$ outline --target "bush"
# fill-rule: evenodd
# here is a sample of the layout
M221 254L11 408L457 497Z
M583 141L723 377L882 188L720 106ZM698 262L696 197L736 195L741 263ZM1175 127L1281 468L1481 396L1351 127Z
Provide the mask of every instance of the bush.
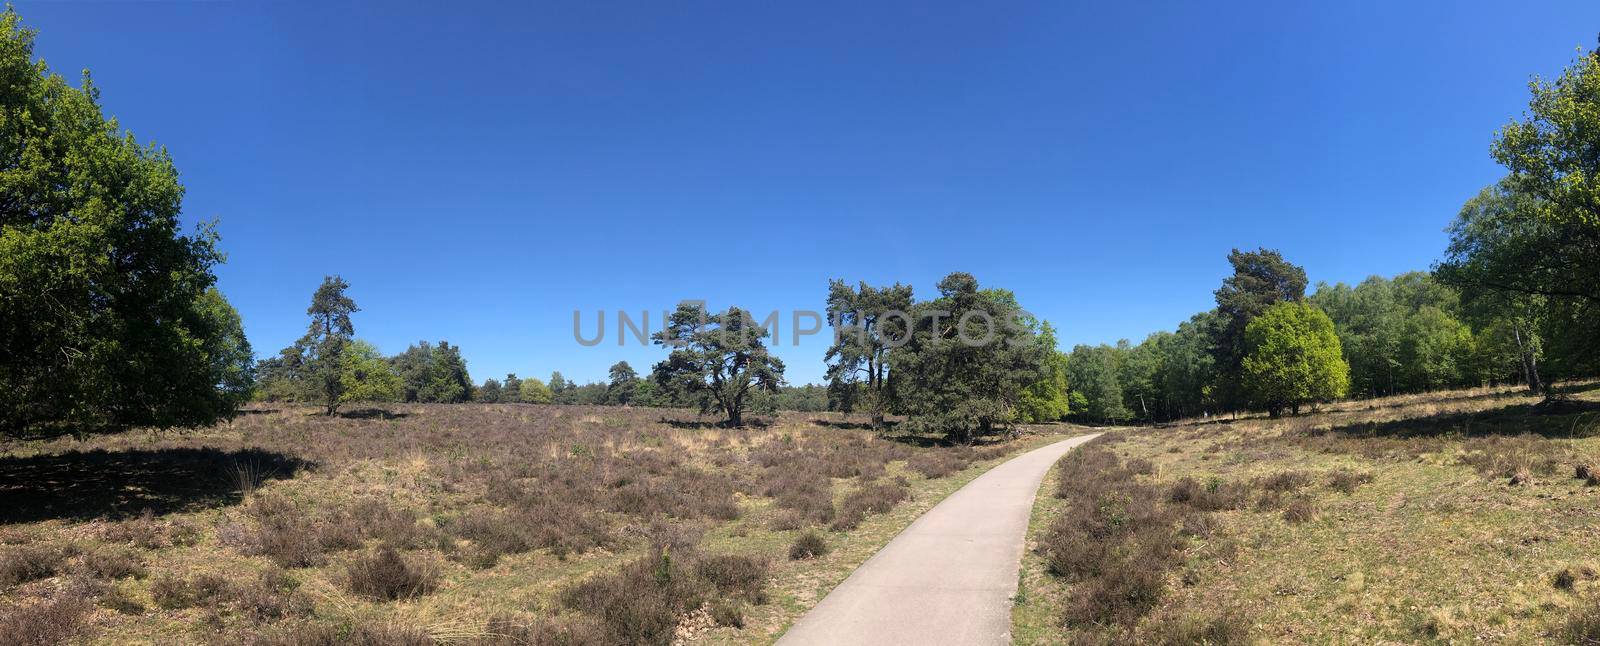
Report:
M1316 505L1308 498L1296 498L1287 505L1282 514L1285 521L1290 524L1297 525L1314 520L1317 512Z
M595 618L608 635L608 644L670 644L680 615L700 606L709 595L713 586L693 574L693 570L666 551L657 556L641 558L625 565L620 573L592 577L566 590L561 597L566 606Z
M744 618L742 606L738 601L722 600L710 605L710 614L714 622L720 626L739 628L744 627Z
M12 547L0 553L0 588L54 576L61 570L63 562L68 557L67 550L52 544L31 544Z
M437 585L438 574L431 568L408 563L394 548L385 546L372 555L358 558L348 565L346 571L346 587L355 594L379 601L390 601L408 599L427 594L433 591Z
M51 599L26 605L16 604L0 606L0 641L14 646L49 646L64 643L76 636L83 630L86 616L93 608L88 600L80 596L69 594L61 594Z
M737 555L714 555L701 558L697 562L695 568L698 575L713 584L723 595L738 596L758 605L766 602L764 586L767 575L767 562L752 557Z
M1359 473L1344 469L1339 469L1330 473L1328 487L1336 491L1347 494L1353 493L1359 486L1371 482L1374 478L1370 473Z
M870 484L848 494L840 505L839 511L831 527L836 531L853 530L867 515L888 513L895 505L909 497L908 487L895 483Z
M1248 635L1249 631L1248 623L1235 610L1225 610L1215 614L1203 614L1195 612L1166 613L1154 617L1144 625L1139 642L1164 646L1188 646L1200 644L1216 646L1240 645L1249 643Z
M107 547L95 550L83 555L77 569L79 573L100 579L141 578L146 575L146 570L139 555L131 549Z
M791 545L789 551L789 559L794 560L801 560L815 558L825 555L828 551L827 543L824 537L814 531L807 531L799 536Z
M500 615L490 619L485 626L482 636L469 642L475 646L608 646L606 633L588 620L562 621L546 618L540 618L530 622L524 622L508 616Z
M929 479L940 479L948 476L967 467L967 462L954 452L958 449L947 449L920 453L913 456L905 463L907 468Z

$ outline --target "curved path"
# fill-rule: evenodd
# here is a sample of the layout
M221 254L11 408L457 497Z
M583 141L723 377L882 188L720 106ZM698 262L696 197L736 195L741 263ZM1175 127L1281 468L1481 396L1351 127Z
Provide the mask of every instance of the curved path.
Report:
M984 473L928 511L860 567L795 624L777 643L784 646L870 644L875 645L1010 644L1011 599L1017 588L1021 553L1035 495L1048 469L1067 451L1099 435L1091 433L1052 444L1016 457Z

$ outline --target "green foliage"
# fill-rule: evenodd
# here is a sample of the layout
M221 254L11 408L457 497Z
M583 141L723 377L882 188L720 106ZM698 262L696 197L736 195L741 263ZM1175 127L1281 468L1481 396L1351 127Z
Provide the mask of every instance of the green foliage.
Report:
M950 273L939 285L940 297L914 306L912 335L904 345L889 351L894 396L899 409L910 416L906 426L913 431L939 433L955 441L970 442L975 435L991 434L1016 418L1016 407L1028 386L1040 382L1049 352L1055 349L1039 342L1036 333L1026 325L1026 315L1010 292L1002 290L979 290L977 280L968 273Z
M873 288L862 281L855 290L842 280L832 280L827 301L828 315L835 332L835 341L825 355L827 366L826 376L844 411L852 411L859 407L871 411L873 426L881 426L891 398L888 381L890 345L906 338L909 313L913 305L913 288L897 283L890 287Z
M521 390L522 380L517 377L514 373L508 373L505 380L501 383L502 389L500 401L504 403L518 403L522 401Z
M403 401L429 403L457 403L471 400L474 388L459 346L452 346L446 341L440 341L436 347L425 341L421 341L390 360L403 381Z
M1068 381L1072 389L1071 408L1075 415L1088 421L1103 423L1122 421L1132 417L1124 402L1123 392L1118 373L1117 349L1107 345L1094 346L1081 345L1074 347L1068 359Z
M1243 387L1252 401L1266 408L1275 416L1287 407L1297 414L1300 404L1328 400L1344 396L1349 384L1349 368L1343 358L1339 341L1330 318L1312 304L1301 302L1283 302L1268 308L1246 328L1247 354L1243 361Z
M1245 330L1254 319L1277 302L1302 300L1307 281L1304 269L1285 261L1279 252L1262 248L1254 252L1242 252L1234 248L1228 258L1234 272L1215 293L1218 314L1222 323L1213 347L1215 355L1215 394L1224 406L1235 408L1245 404L1241 383L1242 361L1246 353Z
M503 395L502 386L500 382L492 378L490 378L477 388L476 395L477 401L484 403L498 403L502 401Z
M1064 420L1070 411L1069 401L1068 356L1057 349L1057 340L1054 328L1047 322L1040 322L1037 327L1038 342L1048 348L1041 367L1042 377L1025 388L1020 397L1017 406L1017 419L1024 422L1037 423Z
M312 321L307 332L296 344L301 354L302 377L306 382L314 401L322 402L328 415L336 413L344 393L344 367L345 349L355 333L350 315L360 310L345 293L348 283L338 276L327 276L313 295L312 303L306 310Z
M635 398L639 379L635 370L625 361L620 361L611 366L608 372L609 378L606 397L606 403L616 405L629 405Z
M341 362L341 388L340 399L341 403L362 402L400 402L406 390L404 382L389 361L382 356L372 344L361 340L353 340L344 346Z
M769 354L762 340L770 334L768 330L757 324L746 311L733 306L721 314L709 315L702 305L684 303L669 318L665 329L652 336L655 343L672 349L668 358L654 366L653 377L662 390L683 394L699 405L702 412L719 411L727 415L729 426L742 427L746 401L753 389L776 392L782 381L784 366L781 360Z
M231 416L252 387L253 369L236 312L214 288L213 268L222 259L210 224L191 235L181 235L179 219L184 189L165 149L143 145L102 112L98 91L85 71L81 88L74 88L32 56L36 32L23 26L13 9L0 14L0 75L6 88L0 95L0 295L0 434L50 426L84 432L134 425L166 427L203 425Z
M553 402L551 390L539 379L531 377L520 381L520 400L525 403L538 404L549 404Z

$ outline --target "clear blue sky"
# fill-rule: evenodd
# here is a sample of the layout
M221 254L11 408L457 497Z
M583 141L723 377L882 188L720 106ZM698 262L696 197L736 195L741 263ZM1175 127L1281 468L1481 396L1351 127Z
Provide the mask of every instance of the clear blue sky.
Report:
M217 272L259 355L270 355L304 333L308 299L324 274L343 274L361 308L356 332L392 353L421 338L462 344L474 377L563 374L593 381L620 357L644 371L664 354L654 347L581 347L571 338L572 310L661 310L686 297L755 310L821 308L828 278L910 283L925 297L943 274L957 269L1016 292L1026 308L1058 325L1064 345L1135 340L1210 307L1230 247L1276 247L1320 282L1428 268L1445 246L1444 229L1462 202L1501 174L1487 154L1492 132L1524 109L1531 74L1554 75L1600 31L1600 5L1591 1L1501 2L1044 2L1032 4L637 2L534 3L517 9L485 4L142 2L16 3L20 14L41 31L37 52L69 79L91 67L107 108L141 139L169 147L187 184L186 220L218 217L228 262ZM780 352L793 383L820 380L826 336L790 348L787 328Z

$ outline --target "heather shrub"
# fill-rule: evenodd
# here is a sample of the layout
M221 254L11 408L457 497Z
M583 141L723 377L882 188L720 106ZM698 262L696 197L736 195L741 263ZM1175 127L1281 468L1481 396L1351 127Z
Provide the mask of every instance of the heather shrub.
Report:
M428 594L437 587L438 573L430 566L407 561L398 551L391 547L383 547L371 555L359 557L346 566L345 587L355 594L378 601L390 601L408 599Z
M63 563L68 556L68 550L60 546L45 543L14 546L0 552L0 588L54 576L61 571Z
M802 560L820 557L828 552L828 546L825 538L814 531L808 531L801 534L791 545L789 551L789 559L794 560Z
M50 599L28 603L11 603L0 605L0 643L18 646L52 646L65 643L84 631L86 615L94 608L88 599L65 592Z

